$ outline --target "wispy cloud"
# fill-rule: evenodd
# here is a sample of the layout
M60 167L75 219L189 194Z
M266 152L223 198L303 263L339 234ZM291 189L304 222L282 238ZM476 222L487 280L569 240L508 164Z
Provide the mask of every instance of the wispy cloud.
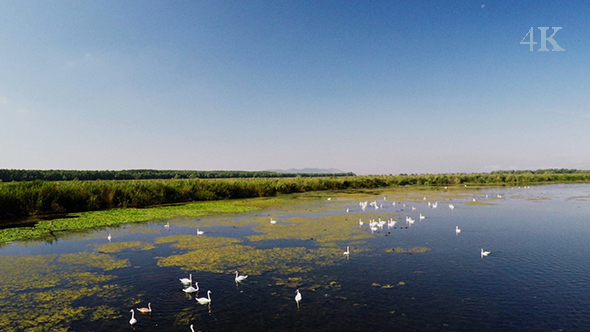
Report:
M0 104L4 104L4 105L8 104L9 101L7 97L3 96L0 96Z

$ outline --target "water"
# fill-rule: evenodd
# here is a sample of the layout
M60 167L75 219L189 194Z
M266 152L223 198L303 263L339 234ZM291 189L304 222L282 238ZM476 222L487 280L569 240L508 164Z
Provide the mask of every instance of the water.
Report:
M0 281L0 325L3 331L19 331L41 326L40 330L55 331L61 325L72 331L130 331L130 308L144 307L151 301L154 312L150 315L136 313L136 331L190 331L189 324L202 331L583 331L590 324L590 277L586 270L590 262L590 219L590 184L550 185L525 188L493 188L474 190L389 191L375 196L333 196L330 201L320 198L249 213L206 217L192 220L172 220L170 230L163 227L163 221L75 234L63 234L51 243L22 245L14 244L0 249L3 264L13 263ZM113 269L87 261L64 261L60 259L82 252L128 262L127 266ZM197 304L193 296L184 293L179 278L187 277L190 272L201 287L198 298L212 290L211 306ZM105 245L107 232L113 233L113 244L140 240L142 245L105 253L99 252L97 245ZM373 218L398 220L396 227L371 233L367 224ZM87 283L76 278L63 277L66 272L93 279L86 273L110 279ZM161 239L189 234L185 246L177 247ZM382 208L361 210L358 201L378 201ZM251 276L237 286L234 280L234 269ZM296 288L304 295L299 310L294 299ZM171 265L162 264L167 256L184 258ZM404 216L411 216L417 222L406 229ZM349 260L343 253L347 245L352 248ZM488 257L480 257L481 248L492 252ZM433 210L427 204L436 200L439 206ZM411 248L426 248L424 252L412 252ZM279 222L270 226L268 215ZM206 232L201 236L196 235L196 227ZM28 257L36 257L44 262L30 261ZM456 205L454 210L448 209L448 202ZM359 228L358 218L366 222ZM455 226L459 226L461 233L455 234ZM38 279L48 284L36 285ZM54 318L65 311L64 318ZM233 238L237 243L224 243ZM427 218L419 221L419 213Z

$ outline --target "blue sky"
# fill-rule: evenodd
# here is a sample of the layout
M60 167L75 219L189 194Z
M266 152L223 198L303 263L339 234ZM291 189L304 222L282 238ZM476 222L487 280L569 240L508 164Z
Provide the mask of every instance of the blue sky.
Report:
M35 169L128 169L259 170L313 167L332 168L365 174L486 172L501 169L573 168L590 169L590 7L589 1L105 1L5 1L0 4L0 168ZM562 27L553 38L565 51L540 52L540 28ZM520 43L533 26L534 51Z

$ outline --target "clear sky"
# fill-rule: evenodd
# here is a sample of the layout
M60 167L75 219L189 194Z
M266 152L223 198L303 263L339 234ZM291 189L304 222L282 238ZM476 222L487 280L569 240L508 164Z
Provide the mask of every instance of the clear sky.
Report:
M162 0L38 1L4 0L0 2L0 169L116 169L261 170L313 167L332 168L366 174L485 172L501 169L590 168L590 1L441 1L298 1L180 1ZM547 38L553 33L552 27L562 27L553 38L566 51L539 51L541 39L540 27L548 27ZM534 51L520 42L533 26Z

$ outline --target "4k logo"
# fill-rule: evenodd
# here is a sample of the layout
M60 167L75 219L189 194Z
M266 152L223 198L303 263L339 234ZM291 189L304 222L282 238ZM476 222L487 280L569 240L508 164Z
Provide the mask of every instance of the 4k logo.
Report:
M548 27L537 27L541 32L541 46L537 51L548 51L546 44L548 40L553 47L552 51L565 51L565 49L559 46L555 40L554 37L557 32L563 28L561 27L552 27L554 33L549 37L547 37L547 33ZM533 41L533 32L534 30L532 26L528 32L520 43L521 44L526 44L530 45L530 51L533 51L533 45L538 43ZM528 43L523 41L530 35Z

